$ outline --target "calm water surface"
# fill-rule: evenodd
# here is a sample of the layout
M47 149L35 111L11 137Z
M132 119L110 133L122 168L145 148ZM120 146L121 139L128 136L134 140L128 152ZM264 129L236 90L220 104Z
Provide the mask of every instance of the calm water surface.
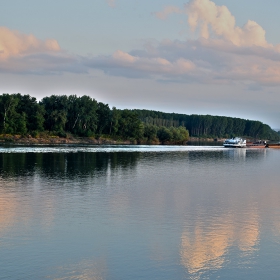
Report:
M280 177L279 165L280 150L268 149L227 149L220 147L172 147L156 146L78 147L72 146L42 147L0 147L0 279L120 279L264 279L279 279L280 269Z

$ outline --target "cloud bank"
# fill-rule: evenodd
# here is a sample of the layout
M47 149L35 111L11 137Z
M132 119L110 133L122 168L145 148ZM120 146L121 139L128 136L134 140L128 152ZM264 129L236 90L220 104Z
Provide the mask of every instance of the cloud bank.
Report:
M259 24L252 20L248 20L242 27L236 26L235 18L226 6L219 6L209 0L192 0L181 8L174 6L168 6L154 15L163 21L171 14L178 14L186 16L188 25L194 33L198 31L199 35L196 40L176 41L165 40L155 45L147 44L144 48L127 52L119 50L110 56L98 57L90 61L90 67L96 67L108 74L130 77L143 77L176 82L198 82L220 84L238 83L251 84L280 85L280 46L269 44L266 40L265 31Z
M87 73L91 69L101 70L107 75L120 76L130 78L138 78L155 79L162 82L197 83L212 84L243 84L249 88L256 89L263 85L275 86L280 84L280 46L269 44L266 39L265 30L253 20L249 20L241 27L236 25L235 18L226 6L219 6L210 0L191 0L182 7L168 6L153 15L164 21L171 14L185 17L187 26L197 35L195 39L182 41L166 39L156 43L147 41L145 45L128 52L117 50L112 55L90 57L71 55L60 49L59 44L53 39L43 41L36 38L32 35L27 35L1 27L0 32L0 71L6 71L24 73L50 73L54 74L68 72ZM112 6L115 1L106 1Z

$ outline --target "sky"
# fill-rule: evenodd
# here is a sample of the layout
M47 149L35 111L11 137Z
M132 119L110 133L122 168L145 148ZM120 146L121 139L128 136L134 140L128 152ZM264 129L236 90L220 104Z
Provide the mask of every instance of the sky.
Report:
M50 0L46 1L30 0L0 0L1 7L0 30L0 93L15 93L28 94L40 100L45 96L74 94L78 96L87 95L112 107L134 109L146 109L174 113L228 116L260 121L280 130L280 20L279 16L280 0L246 0L242 1L226 0L140 0Z

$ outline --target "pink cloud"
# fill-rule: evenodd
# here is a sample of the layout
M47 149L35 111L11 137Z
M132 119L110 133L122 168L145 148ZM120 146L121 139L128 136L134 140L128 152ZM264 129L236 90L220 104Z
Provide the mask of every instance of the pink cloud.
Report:
M137 58L127 53L120 50L119 50L115 52L112 57L116 60L124 62L132 63L136 61L137 59Z
M253 45L265 47L270 47L265 38L265 30L258 24L254 21L250 20L242 27L236 26L235 18L230 12L226 6L218 6L213 2L209 0L192 0L187 4L185 6L185 12L188 16L188 22L191 27L194 31L197 27L200 31L200 35L207 40L210 36L210 28L213 34L237 46L253 46Z
M55 39L41 40L32 35L23 34L15 30L11 30L6 27L0 27L0 71L25 74L56 74L64 72L72 72L81 73L87 72L87 67L81 63L81 58L77 56L71 55L61 49L58 43Z
M53 39L46 40L44 41L37 39L34 35L30 34L31 35L22 34L17 31L9 29L5 27L0 27L0 59L5 60L11 57L22 56L30 54L46 52L56 52L61 50L57 41Z
M181 14L179 13L183 13L183 11L181 11L181 9L175 6L167 6L163 9L164 10L156 13L155 12L155 16L160 19L165 20L168 16L168 15L176 13Z
M114 6L115 8L115 0L106 0L109 6L113 8Z
M243 27L236 26L235 18L226 6L219 6L210 0L191 0L182 8L174 6L167 6L161 11L154 14L161 19L166 19L169 14L184 14L188 16L188 23L191 29L194 31L198 29L201 37L206 39L213 38L221 38L237 46L253 46L253 45L265 47L272 47L267 42L265 38L265 31L259 24L249 19Z
M5 71L25 73L63 73L68 72L87 73L91 69L99 69L108 75L121 76L131 78L149 78L167 82L169 81L176 82L214 84L229 84L236 83L243 84L280 85L280 45L273 45L266 42L265 31L259 24L252 20L248 20L244 26L240 27L236 25L236 20L226 6L219 6L210 0L192 0L181 9L174 6L166 6L162 12L156 13L157 17L163 19L173 13L187 15L187 23L193 30L198 29L201 35L195 40L175 41L166 39L161 42L155 43L148 42L139 48L126 52L122 50L116 50L112 55L91 57L70 55L66 52L61 50L56 40L40 40L34 36L22 34L4 27L0 27L0 71Z
M186 74L195 69L195 64L189 60L181 58L174 61L171 61L163 57L157 56L152 57L142 56L134 56L128 53L118 50L110 57L101 57L93 60L93 65L97 60L107 68L107 66L112 67L112 69L107 69L106 72L109 73L115 73L121 69L126 69L129 71L136 71L141 76L165 75L172 76L177 75Z

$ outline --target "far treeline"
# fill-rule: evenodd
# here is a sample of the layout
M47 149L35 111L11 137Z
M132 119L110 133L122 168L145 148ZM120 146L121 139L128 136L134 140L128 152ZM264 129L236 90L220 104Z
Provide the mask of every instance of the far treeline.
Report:
M241 136L245 136L258 139L279 140L279 134L273 130L267 125L260 122L236 118L205 115L190 115L170 113L165 113L147 110L120 110L113 107L112 109L106 104L99 102L88 96L83 96L79 97L75 95L53 95L49 97L44 97L41 101L37 102L36 98L18 93L19 94L4 94L0 95L0 133L5 134L38 137L58 136L63 137L68 137L72 136L83 137L106 138L118 140L128 140L135 143L164 143L181 144L186 142L190 136L205 138L215 138Z

